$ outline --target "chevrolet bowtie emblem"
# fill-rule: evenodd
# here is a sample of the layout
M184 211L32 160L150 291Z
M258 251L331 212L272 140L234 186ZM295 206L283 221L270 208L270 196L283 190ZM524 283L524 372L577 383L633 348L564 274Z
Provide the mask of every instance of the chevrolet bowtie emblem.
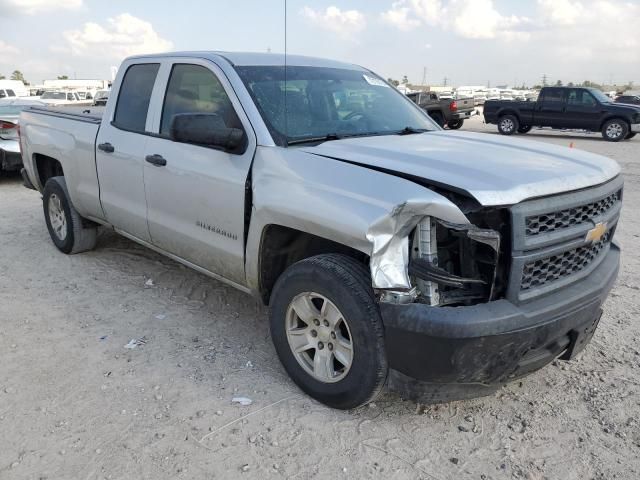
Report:
M590 242L594 243L599 241L607 231L607 222L601 223L596 224L592 229L587 232L585 239L586 242Z

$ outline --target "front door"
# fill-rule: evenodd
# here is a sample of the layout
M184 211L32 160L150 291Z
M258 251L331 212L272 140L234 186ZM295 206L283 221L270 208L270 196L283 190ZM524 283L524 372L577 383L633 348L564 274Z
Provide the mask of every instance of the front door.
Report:
M565 120L566 124L569 128L588 129L598 129L600 121L601 109L599 104L593 96L587 90L581 89L572 89L567 91L567 97L565 113Z
M217 66L207 61L183 63L177 60L166 68L166 91L162 110L157 113L154 129L157 134L148 139L145 150L144 176L148 209L147 217L152 243L160 248L207 270L237 283L244 284L244 240L246 183L256 144L253 131L228 81ZM242 128L247 138L247 149L236 154L204 146L170 140L170 134L173 116L188 113L216 114L223 118L227 127Z
M151 241L147 225L147 208L144 188L143 173L144 153L149 136L147 122L151 96L158 73L160 64L156 63L131 65L127 68L120 87L114 85L114 90L119 92L116 107L108 107L101 125L96 142L96 162L98 177L100 181L100 199L107 221L117 228L144 241Z

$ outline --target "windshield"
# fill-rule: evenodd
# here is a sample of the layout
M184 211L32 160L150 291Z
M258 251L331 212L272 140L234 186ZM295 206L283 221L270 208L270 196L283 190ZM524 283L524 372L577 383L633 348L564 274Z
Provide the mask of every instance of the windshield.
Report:
M285 72L283 66L244 66L236 69L255 102L276 143L282 147L288 144L327 140L348 137L422 132L439 129L427 116L407 98L378 77L368 71L320 67L307 67L297 66L287 67L285 86L284 76ZM284 106L286 89L286 116Z
M66 100L67 96L64 92L45 92L41 95L41 99Z
M611 103L612 101L613 100L601 91L596 89L589 89L589 91L599 102L604 103Z

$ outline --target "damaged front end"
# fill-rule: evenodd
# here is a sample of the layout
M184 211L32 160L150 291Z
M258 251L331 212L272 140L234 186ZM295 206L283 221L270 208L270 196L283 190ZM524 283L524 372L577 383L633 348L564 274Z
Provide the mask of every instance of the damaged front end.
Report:
M506 289L509 257L508 242L502 241L509 238L509 224L507 212L500 209L478 209L466 213L465 222L443 220L437 215L413 217L404 215L402 228L397 228L394 235L389 234L369 237L375 245L387 247L374 249L371 261L373 284L381 302L404 304L418 302L433 306L460 306L487 302L503 297Z

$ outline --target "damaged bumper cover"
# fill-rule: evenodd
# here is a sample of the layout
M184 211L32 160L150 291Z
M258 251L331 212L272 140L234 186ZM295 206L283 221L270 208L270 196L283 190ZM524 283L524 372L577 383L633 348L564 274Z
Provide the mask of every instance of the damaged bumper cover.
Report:
M593 274L555 293L518 306L504 299L465 307L434 307L415 303L404 305L381 303L380 307L385 327L387 353L390 367L389 387L415 400L434 403L491 394L503 384L537 370L557 358L570 359L579 353L591 339L600 318L602 305L616 278L619 267L620 249L614 244Z
M382 290L410 290L412 286L408 271L410 257L409 252L409 234L426 215L445 219L453 224L464 225L470 225L463 213L457 209L452 209L451 204L434 201L407 201L397 206L388 214L371 225L366 236L371 245L370 265L373 287Z

